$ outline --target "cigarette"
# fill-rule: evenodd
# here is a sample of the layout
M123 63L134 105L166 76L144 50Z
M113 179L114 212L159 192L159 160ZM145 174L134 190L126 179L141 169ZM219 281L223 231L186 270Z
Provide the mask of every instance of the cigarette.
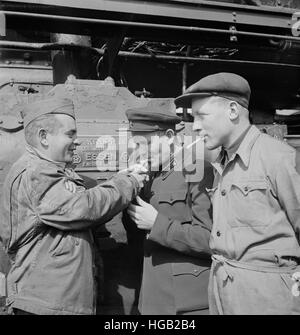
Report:
M204 137L200 137L194 141L187 146L186 148L188 149L194 145L201 140L203 141L204 139Z

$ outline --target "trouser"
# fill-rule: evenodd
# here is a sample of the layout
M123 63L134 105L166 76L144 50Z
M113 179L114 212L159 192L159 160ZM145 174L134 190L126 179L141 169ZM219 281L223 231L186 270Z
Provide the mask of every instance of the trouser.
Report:
M13 309L13 314L16 315L36 315L33 313L31 313L20 309L14 308Z
M203 310L189 311L191 312L178 313L178 315L184 315L182 316L187 315L209 315L210 313L209 314L209 309L201 309Z
M219 255L212 255L213 261L210 274L209 286L208 290L210 314L214 315L219 314L231 315L236 314L254 314L258 315L275 314L300 314L299 282L293 279L293 274L300 274L300 266L276 268L271 267L253 266L249 264L227 259Z

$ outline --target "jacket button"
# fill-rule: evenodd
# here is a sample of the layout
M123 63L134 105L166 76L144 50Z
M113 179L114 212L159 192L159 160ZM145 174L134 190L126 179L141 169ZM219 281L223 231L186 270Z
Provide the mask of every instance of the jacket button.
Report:
M219 232L218 230L216 234L219 238L221 235L220 230Z
M221 195L224 196L226 195L226 190L224 188L221 192Z

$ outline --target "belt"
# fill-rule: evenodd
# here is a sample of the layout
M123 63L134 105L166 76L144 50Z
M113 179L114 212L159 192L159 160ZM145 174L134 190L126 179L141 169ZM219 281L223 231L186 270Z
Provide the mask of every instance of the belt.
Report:
M221 274L223 280L226 281L228 278L232 280L233 278L231 267L238 268L246 269L252 271L262 272L269 273L288 273L286 274L292 273L298 268L298 264L290 266L279 267L271 266L267 266L255 265L235 260L225 258L224 256L216 254L212 255L212 267L214 270L216 266L219 266L219 269L222 271Z
M233 280L233 268L239 268L246 269L252 271L262 272L269 273L282 273L291 274L291 278L293 279L294 283L291 288L292 295L295 297L300 297L300 278L299 265L297 264L291 266L279 267L265 266L255 265L230 259L228 259L221 255L214 254L212 257L212 266L211 270L215 272L218 269L219 272L223 281L223 282L227 282L228 279ZM220 315L225 314L224 313L216 282L213 286L213 292L215 299L216 307ZM215 283L216 278L212 277ZM298 268L298 272L294 271Z

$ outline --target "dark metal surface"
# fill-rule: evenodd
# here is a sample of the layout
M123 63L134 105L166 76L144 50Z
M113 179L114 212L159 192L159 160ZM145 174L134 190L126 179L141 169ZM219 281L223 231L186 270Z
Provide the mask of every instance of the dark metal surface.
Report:
M224 59L201 57L178 56L166 55L154 55L140 53L123 51L119 51L117 55L123 57L149 59L161 61L174 61L182 63L212 62L227 63L238 63L268 66L272 66L285 67L299 69L300 67L300 58L299 61L299 65L295 64L290 64L281 62L253 61L248 60L228 59ZM24 42L4 41L0 41L0 47L8 47L16 49L29 50L73 50L85 48L92 50L96 52L100 55L104 55L105 51L101 49L89 47L84 47L79 45L58 43L28 43ZM300 48L300 39L299 41L299 47L297 43L297 48Z
M285 13L284 18L279 18L277 12L270 14L270 17L257 17L257 13L242 22L237 22L231 18L225 21L223 17L224 13L218 16L215 12L213 17L210 19L217 25L221 22L229 23L235 25L235 24L253 26L257 29L261 27L261 31L257 32L252 31L240 30L235 29L233 33L232 27L228 25L228 29L219 29L193 25L185 25L165 24L127 21L121 20L113 20L98 18L75 17L63 15L38 14L36 13L11 11L1 11L6 17L8 27L12 29L17 22L17 20L28 19L26 20L34 26L30 28L34 28L35 19L49 23L62 22L67 22L73 25L75 31L76 33L76 24L91 25L108 25L126 27L143 28L150 29L180 31L194 33L200 32L247 36L254 36L258 38L278 38L290 40L299 41L300 38L292 36L291 29L291 22L292 14L286 15ZM285 28L287 35L283 34L283 29L279 34L271 33L265 33L268 27L277 30L280 28ZM203 22L201 20L201 16L197 17L198 23L202 23L204 25L209 17L207 12L202 18ZM65 26L66 28L62 28L59 24L59 31L65 31L65 29L69 32L72 26ZM57 28L50 24L52 31L56 31ZM45 26L49 29L48 25Z

